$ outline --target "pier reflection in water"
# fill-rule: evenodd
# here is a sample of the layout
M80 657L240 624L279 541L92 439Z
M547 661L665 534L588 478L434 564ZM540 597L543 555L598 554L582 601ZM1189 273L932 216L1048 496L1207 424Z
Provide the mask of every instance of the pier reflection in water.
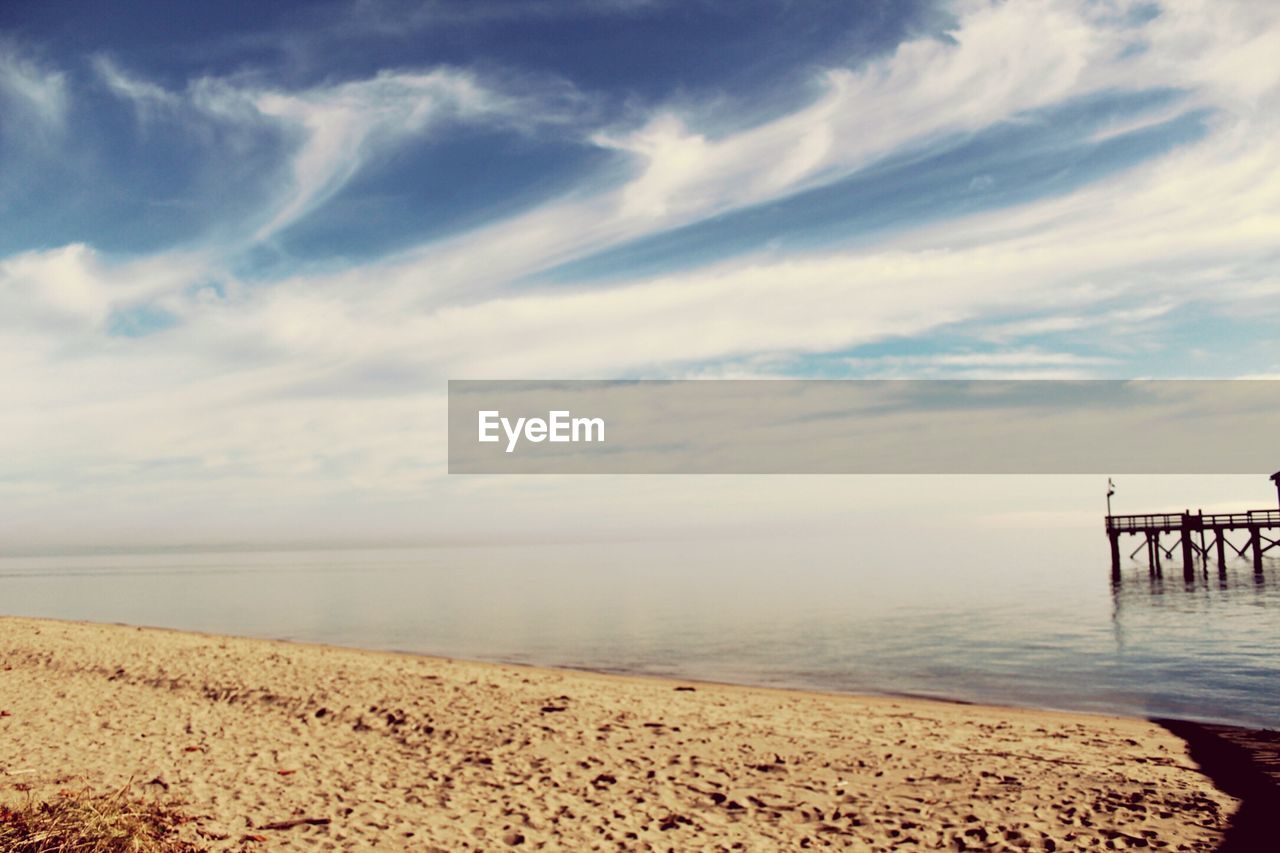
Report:
M1225 699L1224 691L1244 693L1275 694L1273 664L1277 615L1280 611L1280 568L1270 559L1257 571L1250 560L1229 561L1224 571L1214 564L1185 576L1180 572L1162 574L1136 562L1111 581L1112 625L1118 658L1134 662L1144 658L1181 659L1177 680L1189 686L1217 684L1217 697Z

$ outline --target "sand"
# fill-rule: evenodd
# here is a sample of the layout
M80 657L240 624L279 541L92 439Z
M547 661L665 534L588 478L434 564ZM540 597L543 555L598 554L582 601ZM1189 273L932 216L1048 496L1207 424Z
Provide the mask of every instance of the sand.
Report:
M856 697L603 675L116 626L5 618L0 626L0 802L85 787L104 791L132 781L136 792L178 806L194 819L183 831L211 849L500 849L507 845L552 849L792 849L810 847L1076 850L1155 846L1167 849L1215 849L1239 804L1199 770L1184 741L1155 723L1133 719L888 698Z

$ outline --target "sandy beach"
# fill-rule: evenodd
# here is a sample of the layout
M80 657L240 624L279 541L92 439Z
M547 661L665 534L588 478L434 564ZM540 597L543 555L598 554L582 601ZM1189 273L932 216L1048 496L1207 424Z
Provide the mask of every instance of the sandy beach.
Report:
M0 619L0 803L55 796L67 789L110 790L131 782L136 793L174 805L193 819L181 830L191 842L212 849L499 849L507 845L552 849L791 849L804 847L990 849L1217 849L1242 802L1201 768L1207 754L1163 726L1143 720L889 698L842 696L552 670L117 626L5 618Z

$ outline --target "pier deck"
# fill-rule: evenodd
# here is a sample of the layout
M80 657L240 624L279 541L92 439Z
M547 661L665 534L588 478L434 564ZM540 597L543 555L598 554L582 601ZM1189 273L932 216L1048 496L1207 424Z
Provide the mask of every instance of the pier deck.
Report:
M1184 578L1193 579L1197 554L1204 568L1208 567L1210 549L1215 551L1219 572L1225 571L1227 547L1240 556L1251 555L1254 571L1261 574L1263 554L1280 546L1280 508L1223 514L1205 514L1201 511L1177 513L1130 515L1108 515L1105 519L1106 532L1110 542L1113 578L1118 578L1120 569L1120 536L1125 535L1141 535L1145 541L1130 556L1134 556L1145 546L1151 571L1158 574L1162 572L1161 555L1172 559L1173 548L1164 548L1160 537L1165 534L1177 534L1181 544ZM1243 547L1237 547L1226 535L1231 532L1245 532L1248 538Z

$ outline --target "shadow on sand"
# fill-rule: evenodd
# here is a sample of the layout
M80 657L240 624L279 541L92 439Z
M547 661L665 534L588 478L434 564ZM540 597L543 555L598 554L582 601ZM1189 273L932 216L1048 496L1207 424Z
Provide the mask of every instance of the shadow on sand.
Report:
M1280 850L1280 732L1166 719L1154 719L1157 724L1187 742L1191 757L1220 790L1241 800L1241 806L1233 818L1220 850L1230 852Z

